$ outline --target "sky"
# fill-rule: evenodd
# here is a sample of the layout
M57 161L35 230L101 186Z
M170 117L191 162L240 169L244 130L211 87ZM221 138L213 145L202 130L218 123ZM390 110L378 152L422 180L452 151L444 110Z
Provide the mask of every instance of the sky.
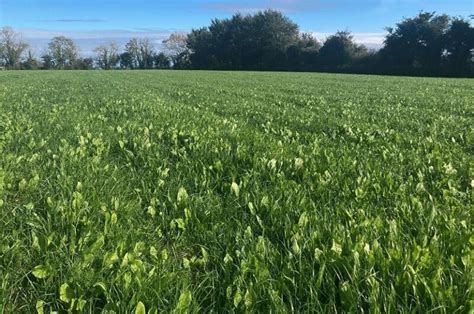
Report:
M11 26L23 34L23 38L29 42L37 54L41 54L53 36L64 35L73 38L80 47L83 55L90 55L95 46L113 41L122 46L132 37L149 37L159 51L161 42L172 32L187 32L191 29L209 25L212 18L228 18L237 12L248 14L270 8L281 11L299 25L301 31L313 33L320 40L339 30L348 30L352 32L356 41L372 48L380 48L385 34L385 27L393 26L403 18L413 16L422 11L434 11L467 18L474 13L474 0L296 0L175 0L171 1L159 0L0 0L0 26Z

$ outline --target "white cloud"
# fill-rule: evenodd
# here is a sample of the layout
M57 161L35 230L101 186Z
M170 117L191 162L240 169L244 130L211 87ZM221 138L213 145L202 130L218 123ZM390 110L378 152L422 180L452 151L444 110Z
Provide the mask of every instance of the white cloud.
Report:
M107 21L103 19L92 19L86 18L84 19L52 19L40 20L40 22L45 23L102 23Z
M385 32L354 32L350 34L352 34L356 43L365 45L369 48L376 49L380 49L383 45L384 40L387 33ZM325 39L334 34L329 32L309 32L314 36L323 43Z
M181 30L168 29L170 30L160 29L113 30L68 31L63 31L40 29L17 29L22 34L23 38L30 44L37 57L44 53L50 40L56 36L65 36L73 39L80 48L81 54L84 56L92 56L94 48L102 44L114 42L123 48L128 41L133 37L140 38L150 38L156 49L160 50L162 41L168 37L172 32Z
M160 37L168 35L175 30L158 30L148 29L126 30L101 30L79 31L63 31L39 29L18 29L19 32L22 33L25 38L38 39L49 39L56 36L67 36L73 39L90 39L113 38L120 39L124 38L139 37Z

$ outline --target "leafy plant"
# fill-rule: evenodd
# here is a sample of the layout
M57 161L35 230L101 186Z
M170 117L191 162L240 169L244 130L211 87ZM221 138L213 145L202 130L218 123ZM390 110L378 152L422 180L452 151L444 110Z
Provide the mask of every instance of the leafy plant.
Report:
M431 312L468 312L472 305L473 244L472 223L474 164L472 80L384 77L294 73L207 72L38 72L0 72L0 307L5 312L102 312L106 313L211 312Z

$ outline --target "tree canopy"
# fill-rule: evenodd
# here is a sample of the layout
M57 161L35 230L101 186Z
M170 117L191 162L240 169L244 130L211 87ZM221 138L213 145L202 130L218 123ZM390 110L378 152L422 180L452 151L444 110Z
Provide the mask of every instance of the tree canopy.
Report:
M474 46L473 28L468 21L460 18L453 18L444 14L438 15L434 12L422 12L414 17L404 19L393 28L387 28L388 33L385 39L383 48L378 52L372 52L366 47L355 42L351 33L347 31L339 31L327 38L321 45L311 34L299 32L298 26L280 12L269 10L252 15L236 14L229 19L213 20L210 26L192 30L186 39L191 68L205 69L253 70L330 71L387 74L403 74L469 76L474 74L472 57Z
M286 66L286 49L298 42L299 38L298 26L280 12L269 10L252 15L243 16L239 13L229 19L213 20L209 27L192 30L187 39L187 44L190 54L191 67L199 68L254 70L263 70L271 68L282 69Z
M100 68L105 69L109 69L114 68L117 64L119 59L118 50L118 46L113 42L106 45L102 45L95 48L94 51L96 55L96 58L97 64Z
M12 28L4 27L0 33L0 64L8 68L79 69L99 68L104 69L150 69L155 68L232 70L311 71L412 75L474 76L474 30L469 20L431 12L421 12L416 16L403 19L393 27L387 28L387 34L382 47L379 51L371 50L356 42L350 31L339 31L320 42L310 33L300 32L298 25L282 13L274 10L267 10L252 14L245 15L238 13L229 18L212 20L209 26L194 29L189 33L173 33L166 39L162 41L161 51L153 46L153 40L148 38L131 38L120 54L118 46L112 43L94 48L95 58L80 58L78 48L72 39L61 36L53 38L49 44L47 52L41 56L42 61L36 60L31 52L26 53L28 46Z
M57 36L50 41L48 45L49 54L51 58L53 66L58 69L71 69L74 67L76 60L78 56L78 49L76 45L73 40L64 36Z
M17 68L19 65L21 60L21 56L28 47L28 44L23 41L19 33L16 32L13 28L9 27L3 27L0 31L0 60L2 60L4 65L9 68Z

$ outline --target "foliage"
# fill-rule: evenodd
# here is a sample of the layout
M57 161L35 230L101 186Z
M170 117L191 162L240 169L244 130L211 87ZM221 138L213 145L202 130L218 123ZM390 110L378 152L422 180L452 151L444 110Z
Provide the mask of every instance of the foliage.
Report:
M169 69L171 66L171 62L170 58L163 53L157 53L159 54L155 54L153 57L154 68L159 69Z
M470 73L474 73L474 63L472 59L474 58L474 29L467 21L457 18L452 21L450 27L445 36L444 47L447 55L446 58L446 67L445 72L456 74L462 74L467 75Z
M230 19L215 19L208 28L195 29L188 35L187 46L191 53L190 58L191 66L197 68L232 69L262 70L275 69L284 69L286 61L286 49L290 46L297 43L299 38L298 26L280 12L269 10L252 15L243 16L237 13Z
M341 31L327 38L319 54L319 61L322 66L331 69L351 64L355 60L362 57L367 54L367 48L356 43L355 42L350 32L345 31Z
M173 312L367 312L467 312L472 304L473 245L472 222L474 175L473 89L471 80L420 79L319 74L173 71L4 72L0 76L0 308L7 313L45 311L140 313Z
M296 24L279 12L270 10L251 15L235 14L231 19L213 20L210 26L194 30L188 35L187 44L191 68L204 69L253 70L326 71L385 74L474 76L474 64L472 58L474 47L474 28L465 20L429 12L423 12L412 18L404 19L393 28L389 28L383 49L378 53L369 52L366 47L355 42L350 32L340 31L326 39L321 48L319 43L308 34L300 34Z
M153 62L153 46L149 38L132 38L126 45L125 49L125 53L122 58L121 62L125 68L136 69L141 69L152 68Z
M434 75L454 75L465 76L474 75L472 53L474 46L474 29L468 21L458 18L452 18L447 15L437 15L433 12L423 12L412 18L407 18L397 24L395 28L388 28L389 33L385 40L385 45L380 53L383 62L390 72L400 73Z
M38 69L39 65L39 63L34 56L33 52L30 49L27 54L27 58L22 62L21 63L20 67L22 68L20 69L30 70L34 70Z
M48 52L52 61L53 66L58 69L70 69L74 68L76 61L78 57L78 49L74 41L70 38L63 36L57 36L50 41L48 45Z
M96 59L98 67L104 69L108 70L116 67L117 64L119 60L118 50L118 46L113 42L106 45L102 45L95 48L94 51L96 55Z
M174 32L166 39L162 41L163 47L164 47L165 55L172 61L173 67L179 69L184 68L189 66L189 49L187 43L187 34L183 33Z
M10 27L4 27L0 29L0 65L3 65L11 69L15 69L19 66L23 52L28 48L28 44L22 40L20 34Z
M435 13L423 12L413 18L408 18L397 24L396 29L388 28L389 33L385 40L385 47L381 53L390 60L401 67L406 67L421 68L428 71L438 68L441 62L443 45L443 37L449 27L449 18L446 14L437 16Z
M94 68L94 59L89 57L85 57L87 58L79 58L76 60L74 68L76 69L83 70L89 70Z
M96 57L96 64L90 63L90 58L78 58L77 48L71 38L57 37L49 44L49 54L43 55L42 69L90 69L95 68L108 69L207 69L228 70L311 71L376 74L474 77L474 30L469 21L458 17L451 17L445 14L438 15L434 12L421 12L415 17L407 18L396 24L395 28L389 27L382 50L369 50L366 46L356 43L350 31L339 31L329 37L321 44L309 33L301 33L297 24L279 11L267 10L250 15L235 14L230 18L212 20L210 26L192 30L189 34L175 32L162 42L163 51L156 52L150 38L133 38L127 43L123 52L119 54L118 49L114 44L102 45L95 49ZM11 28L5 27L0 42L0 56L7 68L33 69L38 67L36 60L29 55L25 60L24 52L27 46ZM17 47L9 57L5 57L8 50L4 47Z

